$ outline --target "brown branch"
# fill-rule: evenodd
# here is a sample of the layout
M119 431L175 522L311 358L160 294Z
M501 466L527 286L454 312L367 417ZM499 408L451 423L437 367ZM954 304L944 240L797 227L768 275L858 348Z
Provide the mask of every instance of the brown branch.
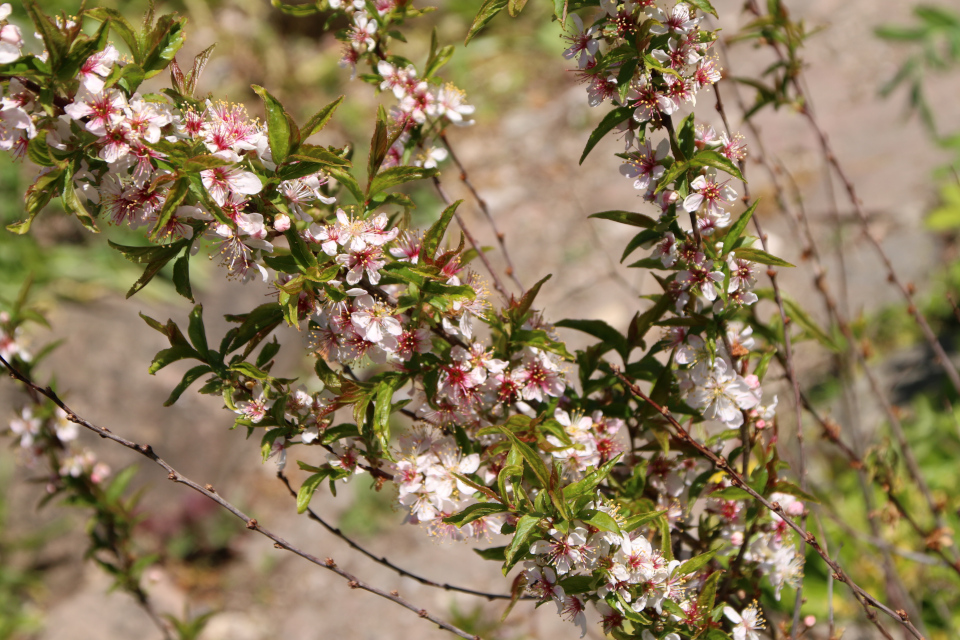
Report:
M500 599L512 600L513 596L506 594L496 594L443 583L439 583L417 575L394 564L385 557L379 557L357 543L345 534L338 528L333 526L327 522L308 506L307 513L309 518L322 526L345 542L353 549L402 576L410 578L424 585L486 598L490 601ZM297 493L293 488L288 479L282 471L278 471L277 476L287 488L292 497L297 498ZM519 599L530 600L538 599L532 596L520 596Z
M483 250L482 247L476 240L464 223L459 211L455 211L454 216L461 230L464 234L471 246L477 253L478 257L484 265L491 277L495 288L501 295L505 301L509 301L512 297L507 291ZM436 189L441 198L448 207L453 203L443 186L438 177L434 176L432 179Z
M779 503L773 503L752 488L744 478L725 458L718 455L695 440L673 416L668 409L659 405L626 377L618 367L611 365L613 371L630 392L646 402L665 418L673 427L679 440L690 445L718 469L728 474L733 486L741 488L766 508L780 517L786 524L797 532L806 543L810 545L834 572L834 578L847 584L871 621L876 622L876 612L871 607L880 610L901 624L906 631L919 640L924 640L924 636L914 626L905 612L893 610L856 584L837 562L830 558L818 541L814 534L806 530L789 517Z
M486 217L500 246L507 268L505 272L519 288L521 295L526 291L518 277L505 242L505 236L498 228L486 201L480 195L470 180L466 170L446 136L445 131L441 130L439 136L442 142L460 173L459 174L460 179L471 193L479 207Z
M50 387L42 388L10 365L1 355L0 363L6 367L11 377L19 381L51 400L66 413L69 420L94 432L102 438L111 440L146 457L168 472L168 479L188 487L210 499L246 523L246 527L274 541L275 548L288 550L314 564L335 573L346 581L350 588L364 590L395 603L436 624L441 628L467 640L479 640L479 636L471 634L446 622L403 598L395 591L387 592L363 581L338 566L332 558L322 559L303 550L262 526L254 519L223 498L211 487L201 485L185 476L156 454L150 445L136 443L113 433L108 429L93 424L81 417L70 409Z

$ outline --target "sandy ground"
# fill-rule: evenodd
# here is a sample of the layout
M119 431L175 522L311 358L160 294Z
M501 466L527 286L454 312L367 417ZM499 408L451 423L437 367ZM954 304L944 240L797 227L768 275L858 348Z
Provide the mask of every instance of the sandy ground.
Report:
M550 272L554 277L539 299L549 318L600 318L621 329L645 302L637 297L651 285L639 271L613 270L628 237L617 224L586 220L589 213L611 209L643 210L628 182L618 174L617 142L603 142L583 168L576 164L589 130L602 114L588 109L583 90L561 71L559 55L550 90L531 89L526 104L452 134L456 147L504 234L520 279L527 286ZM171 409L160 406L185 368L174 366L151 378L145 369L163 340L137 318L139 310L156 318L185 320L185 304L158 304L109 294L93 305L63 304L52 315L55 336L69 339L48 364L79 414L138 441L147 442L185 474L202 483L209 483L271 528L320 557L333 557L341 566L444 617L480 609L485 619L497 620L504 606L424 587L350 552L340 541L295 512L294 504L273 476L273 466L260 466L256 446L228 428L231 421L214 399L188 393ZM922 216L934 200L930 172L946 159L933 151L917 121L902 123L902 99L877 100L876 89L896 69L899 53L871 35L876 24L907 20L909 3L890 0L812 0L790 3L813 25L829 25L806 49L810 87L816 110L902 276L919 284L941 258L937 241L919 228ZM349 588L341 579L273 547L267 540L245 531L239 521L229 545L234 560L201 576L179 567L152 571L149 588L160 610L172 612L218 610L202 637L206 640L449 637L410 613ZM55 561L38 602L45 622L41 640L152 639L161 637L130 599L119 593L104 595L109 582L93 564L82 562L82 519L69 517L71 531L55 539L46 552ZM400 526L401 514L385 515L388 531L364 541L373 551L438 581L464 582L475 588L505 593L510 585L495 566L478 558L467 544L438 544L416 527ZM795 177L826 253L832 257L838 240L830 224L822 160L801 116L784 111L759 118L770 155L785 164ZM879 273L877 260L853 223L852 210L841 198L840 213L846 223L840 245L847 261L851 309L869 311L899 298ZM164 474L127 452L89 438L85 440L116 468L136 462L149 489L144 505L160 514L155 522L174 526L204 511L184 488L167 483ZM202 295L209 334L218 335L226 326L216 318L260 303L264 289L216 280ZM551 605L536 611L520 604L499 633L502 638L574 638L576 629L559 622ZM62 516L60 509L33 510L38 487L18 481L9 488L14 509L13 533L26 532ZM761 211L776 253L795 263L803 263L791 228L768 203ZM943 122L957 122L956 78L932 86L931 97ZM783 286L796 299L811 300L809 269L783 270ZM349 490L336 499L319 493L313 505L334 523L349 506ZM489 245L494 235L470 200L464 207L469 227ZM753 70L749 45L734 47L729 72L744 76ZM727 34L737 29L739 1L716 1ZM774 199L760 166L752 163L748 174L754 193ZM823 356L807 342L798 348L800 360L812 367ZM0 407L17 403L10 384L0 385ZM701 96L705 117L712 117L713 95ZM446 183L455 195L462 190L451 170ZM589 637L602 637L595 624ZM739 121L730 99L732 121ZM831 278L838 271L831 257Z

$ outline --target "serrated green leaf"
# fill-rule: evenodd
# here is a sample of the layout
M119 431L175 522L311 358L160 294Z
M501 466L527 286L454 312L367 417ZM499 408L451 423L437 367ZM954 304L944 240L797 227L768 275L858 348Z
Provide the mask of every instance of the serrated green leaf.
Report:
M168 407L173 405L186 390L190 385L202 376L213 371L210 366L204 364L192 368L185 373L181 381L173 390L163 405Z
M653 228L658 222L648 216L642 214L618 210L611 210L592 214L587 217L613 221L632 226L644 228Z
M569 328L586 333L602 341L606 345L614 349L623 359L626 363L631 348L626 339L621 333L602 320L584 320L564 319L555 324L556 327Z
M748 247L740 247L733 251L734 255L740 258L767 265L785 267L794 267L796 266L780 258L772 255L762 250Z
M750 207L741 214L734 225L728 230L723 239L722 244L721 255L724 257L731 251L736 240L741 236L750 220L754 214L759 203L759 199L756 199Z
M500 12L508 5L508 0L484 0L467 33L464 43L465 46Z
M148 237L151 241L156 242L168 233L167 225L173 216L177 208L183 201L189 191L190 181L185 178L180 178L175 181L173 185L167 193L164 203L158 215L158 218Z
M816 504L820 504L820 500L813 495L790 482L783 480L779 480L774 486L772 490L774 492L785 493L800 498L805 501Z
M704 149L695 155L690 162L690 167L711 167L722 170L741 181L745 181L740 169L731 160L714 150L710 149Z
M618 125L632 116L634 108L630 107L618 107L606 115L590 135L578 163L582 165L584 160L603 137Z
M621 527L622 531L627 532L631 532L644 525L657 519L667 512L665 509L660 511L654 511L642 514L639 514L628 519L623 527Z
M522 557L519 552L526 549L530 539L537 531L540 518L533 515L525 515L518 519L515 532L510 542L506 547L504 551L504 555L505 563L503 569L503 574L506 575L509 571Z
M193 302L192 288L190 283L189 270L189 248L184 254L174 262L173 275L173 280L175 288L178 294Z
M268 132L268 139L273 161L278 165L283 164L295 146L296 142L292 139L294 132L291 128L289 117L280 102L265 89L258 85L251 85L251 87L263 101L265 107Z
M507 506L497 503L482 502L470 505L458 513L448 517L443 518L443 522L455 525L461 529L464 525L479 519L496 513L500 513L508 510Z
M715 9L709 1L710 0L683 0L685 3L695 7L705 13L711 14L715 17L719 17Z
M334 179L346 188L354 197L357 203L363 204L365 200L363 191L357 181L350 172L348 168L332 166L324 170Z
M421 255L426 262L432 263L435 255L450 222L454 216L457 208L464 200L458 200L449 206L442 212L440 217L428 230L425 234L421 246Z
M387 189L407 182L429 178L438 174L435 168L426 169L421 167L405 166L397 166L382 171L376 175L370 183L368 194L368 198Z
M302 514L307 510L314 494L321 483L329 476L329 469L325 469L320 472L309 476L305 482L301 486L297 494L297 513Z
M322 130L331 119L337 108L344 101L344 96L342 95L335 100L321 109L308 120L301 130L301 136L304 141L309 137Z
M705 566L714 558L720 549L719 548L689 559L679 566L675 573L678 575L685 575L693 573Z

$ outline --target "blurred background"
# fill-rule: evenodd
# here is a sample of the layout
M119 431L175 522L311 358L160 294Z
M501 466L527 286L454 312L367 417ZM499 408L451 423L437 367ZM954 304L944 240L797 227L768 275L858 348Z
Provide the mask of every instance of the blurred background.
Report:
M35 345L66 339L44 366L79 415L153 447L185 474L217 490L289 540L486 638L575 638L576 629L559 621L552 607L517 606L502 624L504 605L421 586L351 552L344 543L302 516L254 442L246 442L214 398L188 393L171 409L160 406L186 367L173 366L150 377L146 366L164 343L136 314L183 322L190 307L167 280L123 300L140 271L105 243L138 244L136 234L108 227L96 237L50 207L26 237L0 232L0 300L11 301L26 278L34 277L34 301L47 312L52 330L35 330L28 338ZM538 299L548 320L597 317L622 330L656 285L643 271L623 269L616 261L628 239L617 225L586 218L593 212L615 209L645 211L630 183L619 174L618 140L603 141L582 167L576 164L587 137L604 113L588 108L584 89L564 65L562 31L547 3L532 2L518 20L501 15L467 48L460 47L478 2L446 0L438 11L414 22L398 52L415 60L425 59L432 27L458 50L441 74L464 90L477 109L473 128L450 130L449 138L504 235L519 278L527 287L552 272ZM960 7L954 0L932 15L899 0L803 0L786 4L815 33L802 51L813 108L902 278L915 284L923 307L951 355L960 325L951 302L960 296L956 235L960 225L960 140L950 135L960 129ZM159 609L185 619L211 613L201 639L449 637L408 612L348 588L342 580L278 550L200 496L166 481L160 469L143 467L134 482L145 489L138 540L159 558L144 581ZM781 167L792 205L805 207L831 282L905 426L936 497L956 517L960 479L960 413L902 300L887 280L836 180L830 181L815 139L797 111L788 105L756 115L768 160ZM14 448L0 448L0 639L82 640L161 637L132 599L120 592L106 593L111 581L84 556L86 515L51 504L38 509L45 481L17 466ZM340 48L323 16L294 19L260 0L158 2L158 12L177 11L191 18L181 63L215 42L217 46L196 91L262 109L249 85L264 85L300 122L342 93L348 98L324 133L323 144L366 146L379 98L337 65ZM848 571L869 591L885 592L879 553L891 553L907 591L921 610L931 638L956 638L960 622L960 595L956 575L928 561L927 546L885 506L883 539L867 537L865 506L847 462L808 425L813 492L822 497L825 533ZM879 409L833 348L842 338L829 326L795 227L778 212L773 184L757 162L748 163L748 178L774 253L800 267L780 270L783 289L806 309L823 334L796 346L802 380L819 410L846 426L852 414L861 423L860 444L876 458L899 464ZM319 491L312 506L371 550L431 579L501 593L510 589L495 563L484 562L467 543L439 543L403 521L390 492L376 493L362 476L333 497ZM261 304L266 286L226 281L215 265L193 261L194 286L212 336L227 330L222 316ZM1 159L0 217L5 225L21 218L21 195L33 178L29 167ZM820 561L809 561L805 612L818 618L808 637L826 637L827 583ZM448 163L441 178L454 198L465 197L465 221L485 245L496 245L492 230ZM769 55L748 43L730 44L725 76L756 76L770 63ZM839 587L833 604L846 639L875 637L855 602ZM722 37L733 37L748 20L736 0L715 0ZM415 225L430 224L442 205L426 183L413 192ZM141 462L128 452L81 436L115 471ZM789 394L780 389L783 457L793 459ZM12 412L24 402L12 382L0 385L0 407ZM139 21L145 1L98 1ZM287 349L279 364L294 375L309 375L308 365ZM720 85L735 130L741 119L731 82ZM719 127L710 90L701 94L701 117ZM73 0L42 0L46 12L77 10ZM11 20L30 33L24 12L16 6ZM768 607L793 608L789 588L782 602L764 601ZM287 328L280 339L295 346L303 338ZM563 331L574 347L586 344L582 335ZM502 270L504 257L495 249L490 260ZM744 102L752 103L755 91L740 87ZM603 637L599 625L590 624L589 637ZM758 145L742 128L753 153Z

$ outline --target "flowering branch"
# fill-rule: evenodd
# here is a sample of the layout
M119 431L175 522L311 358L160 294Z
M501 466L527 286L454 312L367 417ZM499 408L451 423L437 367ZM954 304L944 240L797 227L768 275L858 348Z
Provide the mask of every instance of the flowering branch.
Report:
M892 610L856 584L837 562L829 557L812 533L806 530L789 517L779 503L771 502L754 490L726 459L718 455L695 440L673 416L669 410L653 401L650 397L626 377L620 369L612 365L615 374L632 393L647 403L672 425L679 440L690 445L713 464L717 469L728 474L733 485L745 491L767 509L781 518L811 546L833 571L836 579L846 583L863 606L867 617L873 620L877 616L869 607L878 609L897 621L917 640L924 640L924 636L914 626L905 612Z
M395 591L387 592L361 580L338 566L332 558L322 559L303 550L259 524L256 520L219 495L211 485L202 485L183 475L158 455L150 445L137 443L115 434L107 428L98 426L86 420L71 410L50 387L42 388L25 376L0 355L0 362L7 370L9 375L34 391L46 397L64 411L69 420L84 427L105 439L111 440L146 457L168 472L168 479L188 487L213 501L238 518L245 522L246 528L257 532L273 541L276 548L288 550L310 562L326 569L345 579L351 589L361 589L393 602L436 624L441 628L467 640L480 640L480 638L446 622L403 598Z

